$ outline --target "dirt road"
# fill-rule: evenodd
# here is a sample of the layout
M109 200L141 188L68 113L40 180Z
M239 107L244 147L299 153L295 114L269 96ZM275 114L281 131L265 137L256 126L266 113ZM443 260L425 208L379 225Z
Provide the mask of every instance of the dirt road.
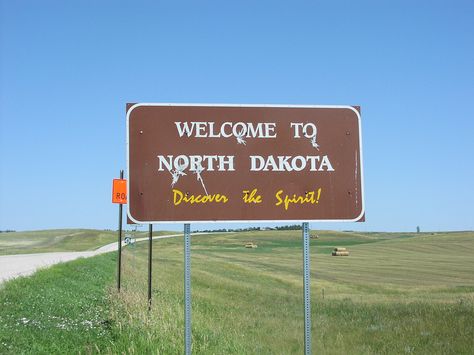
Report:
M38 269L47 267L61 262L65 262L81 258L85 258L109 252L116 251L118 248L117 242L114 242L101 247L93 251L73 252L56 252L32 254L26 254L8 255L0 256L0 283L7 280L20 276L25 276L30 275L37 271ZM153 237L153 240L175 237L180 235L166 235ZM137 238L136 242L148 240L148 236L143 238ZM126 245L123 241L121 245Z

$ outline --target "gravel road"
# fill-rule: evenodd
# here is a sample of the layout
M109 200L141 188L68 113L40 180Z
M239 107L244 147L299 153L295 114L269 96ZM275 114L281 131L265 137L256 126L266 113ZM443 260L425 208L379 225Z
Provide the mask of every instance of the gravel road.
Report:
M0 257L0 284L4 281L17 277L30 275L37 271L38 269L47 267L61 262L65 262L81 258L85 258L109 252L118 251L117 241L101 247L93 251L73 252L57 252L30 254L5 255ZM153 240L175 237L180 235L166 235L153 237ZM143 238L135 238L136 242L148 240L148 236ZM123 241L121 245L126 245Z

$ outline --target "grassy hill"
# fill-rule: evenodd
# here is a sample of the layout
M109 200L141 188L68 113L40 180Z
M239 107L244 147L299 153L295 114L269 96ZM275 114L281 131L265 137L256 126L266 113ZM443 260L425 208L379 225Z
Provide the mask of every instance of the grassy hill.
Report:
M86 229L59 229L57 230L29 231L23 232L16 232L0 233L0 255L22 254L67 251L82 251L93 250L109 243L117 241L117 231L110 231ZM136 238L148 236L147 232L134 232L133 235ZM167 234L173 234L176 232L160 231L155 231L152 236ZM123 232L124 237L127 232Z
M58 230L30 231L24 232L18 232L0 233L0 255L11 254L36 253L46 252L67 251L81 251L92 250L109 243L114 242L117 238L117 232L109 231L92 230L84 229L60 229Z
M324 354L395 354L406 353L429 354L472 354L474 334L474 232L409 234L405 233L365 233L318 231L318 239L311 239L313 352ZM151 313L147 312L146 288L147 272L147 242L123 249L122 293L116 294L113 275L115 258L107 255L80 262L81 276L74 272L74 263L56 266L53 270L69 267L56 282L50 277L47 286L49 298L40 301L62 306L48 313L27 306L39 301L44 282L33 277L9 282L0 293L0 320L6 333L0 332L0 350L7 353L30 352L58 353L74 344L78 352L99 351L109 353L183 353L183 240L179 237L154 241L153 266L153 305ZM298 354L303 353L302 244L300 231L264 231L193 236L192 243L193 354ZM55 329L53 338L35 328L35 334L21 321L22 317L40 324L50 324L49 316L66 317L59 309L75 308L77 299L100 290L97 282L89 283L89 277L104 280L104 302L90 303L95 328L92 334L83 313L71 314L68 321L77 325L73 330ZM351 255L347 257L331 257L330 252L336 246L348 247ZM22 339L28 339L28 344L35 344L31 351L25 351ZM243 248L250 241L258 245L256 249ZM50 275L48 269L39 273L44 278ZM5 304L4 299L15 299L14 303ZM72 301L68 288L74 288ZM87 335L81 340L81 332Z

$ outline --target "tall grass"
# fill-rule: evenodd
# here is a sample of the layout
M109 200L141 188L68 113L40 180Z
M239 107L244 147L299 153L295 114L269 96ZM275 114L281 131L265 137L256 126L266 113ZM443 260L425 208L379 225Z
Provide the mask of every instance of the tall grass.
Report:
M108 296L107 291L114 281L115 259L115 254L108 254L89 259L81 259L71 262L54 266L38 272L33 277L23 277L5 283L0 286L0 354L60 354L93 353L108 346L113 340L114 333L111 329L111 324L108 318Z

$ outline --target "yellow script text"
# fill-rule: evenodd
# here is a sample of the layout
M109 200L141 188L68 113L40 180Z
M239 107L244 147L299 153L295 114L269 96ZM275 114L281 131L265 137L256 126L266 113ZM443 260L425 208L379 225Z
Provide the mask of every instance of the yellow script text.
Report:
M317 189L319 190L314 191L310 191L303 195L299 195L293 194L293 196L286 195L282 197L284 190L279 190L275 195L277 202L275 205L278 206L283 205L286 211L288 209L290 204L318 204L320 198L321 192L321 188Z
M219 194L201 195L202 194L196 195L189 195L184 193L177 189L173 189L173 202L175 206L182 204L180 203L196 204L219 203L225 203L229 202L227 196Z

